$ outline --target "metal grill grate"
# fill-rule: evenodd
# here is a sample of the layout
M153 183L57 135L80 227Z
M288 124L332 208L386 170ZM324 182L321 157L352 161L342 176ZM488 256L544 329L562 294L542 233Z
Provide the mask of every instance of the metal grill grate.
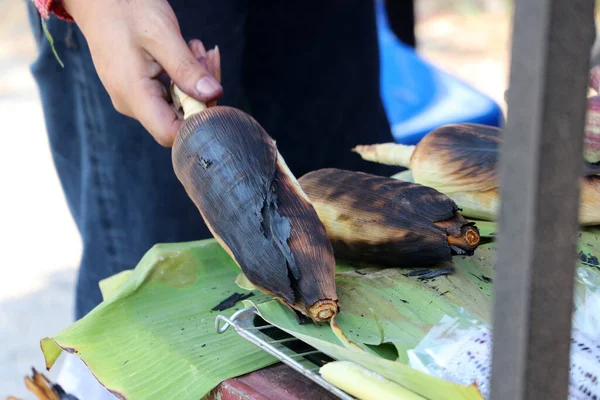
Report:
M254 307L248 307L234 313L230 318L221 315L217 316L215 323L216 329L219 334L226 332L230 327L234 328L238 335L257 346L338 397L344 400L356 400L351 396L324 380L318 373L320 367L333 360L328 356L304 342L274 326L267 323L260 317Z

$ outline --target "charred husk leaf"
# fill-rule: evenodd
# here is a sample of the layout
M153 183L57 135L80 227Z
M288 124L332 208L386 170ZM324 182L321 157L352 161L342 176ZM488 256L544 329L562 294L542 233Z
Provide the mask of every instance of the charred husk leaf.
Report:
M308 173L299 179L301 186L310 199L326 229L337 256L348 260L356 260L396 267L421 267L450 261L454 254L472 255L479 243L480 238L478 229L461 215L457 206L451 199L434 189L421 185L364 173L334 169L323 169Z
M250 282L263 291L279 298L284 304L318 322L327 321L338 312L334 278L335 262L332 248L323 225L310 202L285 164L272 139L255 120L242 111L228 107L218 106L209 108L186 119L173 147L173 163L176 174L200 212L205 222L215 237L238 264Z

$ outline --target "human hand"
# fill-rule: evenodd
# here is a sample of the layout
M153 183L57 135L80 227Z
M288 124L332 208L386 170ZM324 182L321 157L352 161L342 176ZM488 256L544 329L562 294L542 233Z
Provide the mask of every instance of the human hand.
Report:
M200 40L194 40L187 44L183 38L175 15L167 0L130 0L126 1L110 0L95 1L83 0L62 0L64 6L80 28L88 43L95 68L117 111L138 120L162 146L171 147L183 121L168 101L168 91L161 80L165 74L186 94L212 106L223 92L220 82L220 63L218 49L206 52Z

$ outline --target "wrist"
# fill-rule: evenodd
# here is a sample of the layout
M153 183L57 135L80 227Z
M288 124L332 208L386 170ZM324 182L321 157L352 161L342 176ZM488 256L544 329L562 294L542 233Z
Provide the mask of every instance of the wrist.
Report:
M72 22L73 18L63 5L63 0L32 0L40 13L43 19L48 19L51 13L52 14L56 15L58 18Z

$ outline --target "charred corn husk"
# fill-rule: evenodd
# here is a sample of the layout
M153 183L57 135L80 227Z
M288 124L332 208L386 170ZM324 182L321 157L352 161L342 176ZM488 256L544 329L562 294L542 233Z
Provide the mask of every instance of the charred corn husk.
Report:
M208 108L186 96L173 85L173 96L178 99L175 103L184 109L185 120L173 146L172 160L176 175L195 204L213 235L236 262L250 282L264 292L275 296L287 306L317 322L328 321L339 311L335 285L335 261L333 251L324 227L309 200L279 153L274 142L259 124L247 114L231 107L217 106Z
M471 124L454 124L437 128L426 135L415 147L392 143L356 146L353 150L366 160L391 165L401 166L411 169L415 182L436 188L443 188L446 192L469 191L483 192L497 187L497 165L498 147L501 142L500 129L483 125Z
M472 255L479 243L480 237L477 228L459 213L457 205L448 197L432 188L413 183L403 182L395 179L357 172L335 169L322 169L305 174L298 181L314 206L321 220L324 224L337 256L342 259L368 262L393 267L420 267L450 261L453 254Z
M498 191L497 166L498 146L501 142L500 129L476 124L454 124L437 128L426 135L416 146L388 143L356 146L354 150L365 160L410 168L414 182L434 188L452 198L459 206L463 215L484 220L495 220L498 207Z
M58 384L53 383L44 375L40 373L33 367L31 376L26 376L24 380L26 388L39 400L79 400L73 395L65 392L65 390ZM6 400L19 400L15 397L9 396Z
M452 198L459 206L464 216L485 220L496 220L499 207L497 166L501 141L501 129L482 125L465 123L444 126L431 131L415 146L408 146L392 143L356 146L353 150L366 160L391 165L402 166L410 169L414 182L434 188ZM600 182L598 178L600 167L586 163L585 175L581 179L580 224L585 225L593 225L600 224Z

